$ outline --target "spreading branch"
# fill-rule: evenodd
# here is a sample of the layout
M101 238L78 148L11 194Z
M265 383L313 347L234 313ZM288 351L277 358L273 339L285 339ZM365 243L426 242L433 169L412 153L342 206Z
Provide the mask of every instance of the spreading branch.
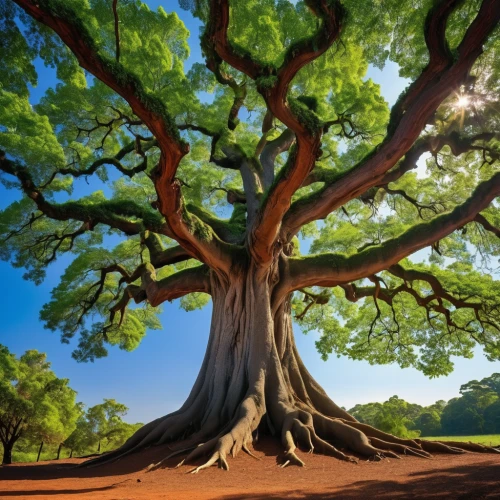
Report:
M289 262L290 270L290 280L281 290L291 291L310 286L334 286L344 283L348 283L377 273L390 267L409 255L444 238L457 229L474 220L477 215L489 205L494 198L500 195L500 173L496 173L490 179L479 184L472 194L466 201L449 212L441 214L427 222L416 225L399 236L384 242L377 246L371 246L352 256L348 257L338 254L326 254L312 255L299 259L291 258Z
M131 201L123 202L112 200L94 204L88 204L70 201L59 204L49 202L45 197L41 188L37 187L28 169L22 165L6 158L4 152L0 150L0 170L16 177L19 181L23 191L36 205L41 212L52 219L61 221L76 220L89 224L85 226L90 230L98 224L103 224L122 231L125 235L135 235L147 229L170 236L169 228L153 213Z
M294 202L283 220L282 239L289 240L304 224L324 217L350 200L358 197L368 189L383 182L384 176L409 150L442 101L465 81L473 64L482 52L483 45L500 20L500 11L498 0L484 0L476 17L467 30L459 46L456 59L450 58L445 37L445 28L447 19L460 2L455 0L441 2L429 12L426 25L435 27L434 31L428 29L427 42L430 58L428 65L410 88L391 114L387 137L370 155L340 177L309 198Z
M382 288L377 286L373 287L359 286L354 283L340 285L345 293L345 298L352 302L356 302L363 298L371 297L375 300L381 300L390 306L395 319L394 298L400 294L406 293L414 299L417 305L425 309L427 319L430 325L438 318L443 318L447 329L448 333L464 332L473 336L477 334L477 329L472 326L469 318L463 323L458 324L452 313L459 309L472 311L475 319L481 327L483 334L486 327L491 327L500 332L499 313L497 306L491 308L482 300L472 301L470 297L466 299L458 297L447 291L438 278L429 272L412 269L407 269L397 263L387 269L389 273L403 281L396 286ZM431 288L431 293L425 295L414 288L414 282L425 282ZM380 318L380 312L378 308L376 316L372 324L372 328ZM396 329L393 333L399 333L399 324L396 320L393 325Z
M54 31L75 55L81 67L87 70L126 100L134 113L148 128L157 140L161 154L159 162L151 176L154 183L158 198L157 208L166 219L171 237L175 239L195 257L213 267L226 270L229 265L229 252L208 227L201 221L187 212L183 202L180 182L176 177L179 162L189 151L189 147L180 137L178 128L169 113L163 101L145 90L139 79L118 62L101 55L90 34L75 11L65 3L45 0L14 0L29 15Z
M143 265L131 276L124 281L129 283L139 277L141 278L141 285L135 285L131 284L126 287L122 295L110 309L110 325L112 327L116 313L120 314L119 326L122 323L127 305L133 299L137 304L146 301L151 305L155 307L166 301L171 301L175 299L191 293L198 292L210 293L210 283L208 271L208 267L203 265L176 272L176 273L161 280L156 280L156 272L155 267L149 263Z

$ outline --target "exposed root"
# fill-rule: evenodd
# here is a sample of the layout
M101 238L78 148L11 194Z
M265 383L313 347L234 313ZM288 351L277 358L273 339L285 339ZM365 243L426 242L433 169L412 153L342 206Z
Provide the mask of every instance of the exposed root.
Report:
M208 461L204 464L193 469L188 472L194 474L195 474L203 470L212 466L218 461L219 463L219 467L225 470L229 470L229 466L225 455L219 452L215 452Z
M500 453L500 450L496 449L496 448L483 445L477 443L448 441L446 442L422 440L419 439L418 442L423 449L430 452L436 452L460 454L468 452L485 453Z
M292 434L292 429L297 429L303 438L307 440L309 444L309 448L312 453L313 447L308 429L303 426L299 420L295 418L295 414L290 414L283 425L282 434L282 441L285 448L285 462L281 465L282 469L290 464L298 465L303 467L306 464L295 454L296 446Z
M260 461L261 459L252 453L249 449L246 444L243 444L242 448L244 452L248 453L247 454L255 459Z
M422 458L431 459L433 455L421 449L399 444L386 442L377 438L370 438L370 442L374 445L383 450L389 450L406 455L416 456Z
M248 396L240 406L238 413L238 417L230 427L230 431L226 433L221 433L208 441L199 445L190 452L187 457L178 464L177 467L197 459L211 452L213 452L207 462L189 471L191 473L197 473L218 463L220 468L229 470L229 466L227 462L227 457L230 453L234 458L242 450L254 458L259 459L249 449L249 445L252 441L252 434L256 429L260 422L263 413L262 409L258 407L253 396Z

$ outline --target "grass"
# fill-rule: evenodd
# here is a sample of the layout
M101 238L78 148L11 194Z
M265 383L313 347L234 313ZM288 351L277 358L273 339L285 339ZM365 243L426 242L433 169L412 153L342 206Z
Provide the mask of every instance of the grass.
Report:
M490 446L496 446L500 445L500 434L492 434L488 435L483 435L461 436L452 436L422 437L422 439L430 440L443 441L459 441L477 443Z

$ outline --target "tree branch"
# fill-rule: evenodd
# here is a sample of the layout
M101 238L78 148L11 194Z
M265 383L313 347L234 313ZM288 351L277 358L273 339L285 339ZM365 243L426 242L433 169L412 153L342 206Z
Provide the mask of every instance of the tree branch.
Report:
M5 158L5 153L0 150L0 170L17 177L25 194L33 200L39 210L51 219L65 221L72 219L88 223L89 231L97 224L101 223L120 230L127 235L135 235L146 229L150 229L156 232L170 236L169 229L157 214L149 211L132 202L114 201L107 201L96 204L88 204L71 201L60 204L54 204L47 201L40 188L36 186L30 173L26 167ZM142 220L137 222L126 218L135 217Z
M81 66L95 76L125 99L129 104L133 111L144 123L157 139L161 154L159 163L151 175L158 197L157 207L168 223L170 236L175 239L195 257L215 268L226 269L229 265L229 252L216 237L208 236L214 232L197 218L187 213L182 199L180 182L175 177L180 160L189 152L189 147L180 137L177 126L169 114L163 101L145 90L139 79L119 63L99 54L98 49L77 12L64 2L52 0L14 0L28 14L57 33L62 40L74 54Z
M428 13L427 26L436 26L436 31L428 34L427 41L430 53L430 60L428 65L396 106L392 112L386 139L367 157L339 178L310 197L295 202L284 218L281 238L287 241L306 223L326 217L329 213L372 187L381 183L386 172L395 165L400 158L407 153L441 102L466 79L474 62L481 53L483 45L500 20L500 10L498 0L484 0L476 17L467 30L458 50L458 56L454 62L449 59L447 54L445 34L446 20L461 0L443 0Z
M470 320L465 324L458 324L452 315L453 311L460 309L469 309L474 311L474 316L483 329L488 325L500 332L500 326L497 307L490 309L483 300L472 302L456 297L446 290L438 279L431 273L413 269L406 269L397 264L388 268L389 272L403 281L398 287L381 289L378 292L376 287L359 287L353 283L340 285L344 289L346 299L352 302L356 302L365 297L375 297L387 303L392 309L394 316L395 312L393 305L394 297L401 293L406 293L412 296L417 304L426 310L430 325L436 316L430 316L433 311L443 316L449 333L453 333L458 330L468 333L475 333L475 329L470 329ZM432 290L431 294L423 296L409 284L415 281L423 281L429 284ZM446 302L450 304L453 308L447 307Z
M170 301L190 293L199 292L210 293L210 280L207 266L203 265L183 270L178 272L159 281L156 278L156 271L152 264L148 263L143 265L139 268L139 272L142 282L140 286L134 285L127 286L121 297L110 309L110 326L112 326L116 313L120 313L120 319L118 325L119 327L123 320L126 308L132 298L137 304L146 300L154 307L155 307L166 301Z
M500 228L498 228L494 226L481 214L477 214L473 220L475 222L483 226L485 230L491 232L500 238Z
M263 188L268 189L272 184L274 180L274 170L276 157L290 148L295 139L295 135L292 130L287 128L275 139L266 143L260 155L260 159L263 170Z
M473 221L479 212L487 207L495 197L500 196L500 173L496 173L492 178L479 184L472 194L463 204L456 207L450 212L444 213L427 222L416 225L399 236L384 242L377 246L372 246L354 255L347 257L340 254L323 254L307 256L299 259L289 258L289 265L290 275L289 282L282 287L290 292L308 286L334 286L354 281L377 273L397 263L407 256L447 236L469 222Z
M151 264L157 269L169 265L185 261L192 258L188 252L179 245L165 249L162 244L157 234L147 231L143 236L142 241L149 250L150 260Z

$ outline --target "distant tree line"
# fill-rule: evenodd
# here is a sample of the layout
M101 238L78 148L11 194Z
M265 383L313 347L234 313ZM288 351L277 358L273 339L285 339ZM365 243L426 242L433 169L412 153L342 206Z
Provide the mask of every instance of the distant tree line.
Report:
M112 399L105 399L103 403L86 409L83 403L76 402L76 391L70 388L68 379L59 379L50 368L50 364L46 359L46 354L31 349L17 359L5 346L0 345L0 440L3 450L2 464L9 464L13 461L37 461L41 459L60 459L63 451L69 457L103 452L118 447L143 424L125 423L122 418L127 412L128 408Z
M384 403L376 403L360 404L349 410L352 415L360 421L374 426L382 430L405 438L441 436L459 436L500 433L500 373L496 373L479 381L473 380L461 386L460 391L461 396L447 401L441 400L430 406L425 407L407 402L397 396L392 397Z

